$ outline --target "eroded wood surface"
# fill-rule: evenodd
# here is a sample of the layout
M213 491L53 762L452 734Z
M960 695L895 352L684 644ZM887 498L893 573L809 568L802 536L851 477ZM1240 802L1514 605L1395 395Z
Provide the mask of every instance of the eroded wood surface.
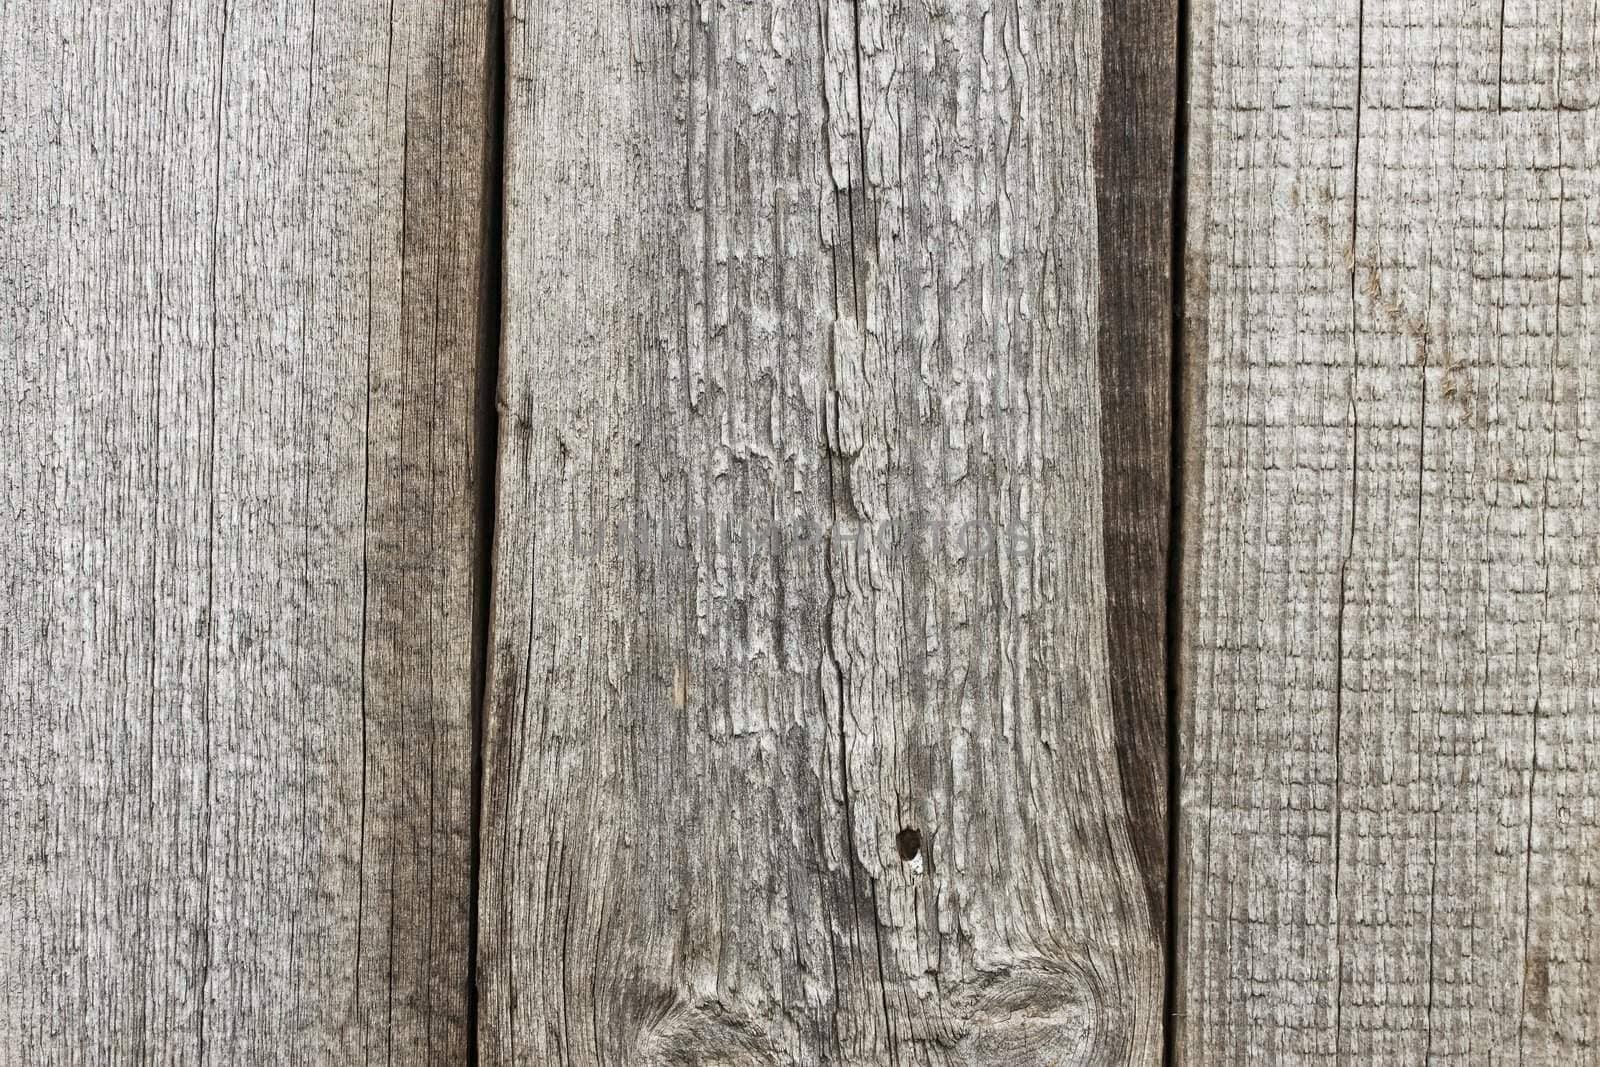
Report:
M1600 75L1593 5L1558 2L1343 0L1275 4L1196 0L1192 14L1185 503L1184 508L1179 1054L1182 1063L1590 1063L1598 1056L1596 881L1600 843L1600 611L1600 451L1596 330Z
M1167 329L1172 13L1160 5L916 3L584 3L508 6L505 296L491 664L485 729L480 1052L486 1062L661 1064L1155 1063L1160 1055L1165 803L1161 625L1165 574Z
M1153 1063L1159 1055L1166 854L1162 669L1167 506L1167 291L1173 12L1165 4L583 3L508 6L506 266L494 608L485 714L480 1063ZM482 490L474 395L485 348L485 150L493 5L53 4L0 7L0 306L4 628L0 628L0 1039L21 1062L460 1062L468 1055L473 651ZM1594 1057L1597 621L1594 299L1596 15L1573 0L1345 0L1277 5L1193 2L1178 721L1183 734L1175 1020L1178 1063L1583 1063Z
M486 30L482 4L88 3L0 4L0 481L0 613L0 1058L17 1063L462 1062L467 1055L475 380L478 355Z

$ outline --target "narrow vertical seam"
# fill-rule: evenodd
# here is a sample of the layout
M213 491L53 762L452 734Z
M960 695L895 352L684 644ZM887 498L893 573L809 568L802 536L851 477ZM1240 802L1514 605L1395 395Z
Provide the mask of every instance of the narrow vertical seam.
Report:
M506 18L504 0L489 0L485 47L485 127L483 157L478 359L474 408L474 472L473 627L471 657L471 744L467 950L467 1064L474 1067L479 1063L479 951L482 856L484 735L489 693L490 640L499 431L498 398L502 339L506 98Z
M1185 328L1186 207L1189 124L1189 74L1190 0L1176 0L1174 117L1170 204L1171 231L1170 244L1171 313L1169 421L1169 515L1165 625L1165 660L1167 751L1167 859L1163 1017L1163 1066L1172 1067L1178 1063L1179 966L1179 926L1184 916L1179 904L1181 815L1180 647L1182 638L1183 502L1187 414L1184 404L1186 339Z

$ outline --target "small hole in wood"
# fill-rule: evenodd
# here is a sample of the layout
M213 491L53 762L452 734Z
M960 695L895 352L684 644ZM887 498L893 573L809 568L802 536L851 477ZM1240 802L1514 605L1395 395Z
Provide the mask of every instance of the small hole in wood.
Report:
M896 847L898 855L902 862L911 861L919 855L921 847L921 835L917 829L908 827L901 830L896 837Z

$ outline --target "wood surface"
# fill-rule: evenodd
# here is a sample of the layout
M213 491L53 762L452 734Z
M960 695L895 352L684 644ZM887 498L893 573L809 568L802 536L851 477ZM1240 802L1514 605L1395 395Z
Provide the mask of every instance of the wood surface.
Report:
M1173 14L1165 5L790 2L671 4L587 0L507 7L505 274L491 662L485 727L480 959L482 1061L563 1064L1153 1064L1161 1057L1165 859L1164 626Z
M460 1063L467 1057L476 465L475 442L488 28L481 3L40 2L0 4L0 485L0 1060L9 1063Z
M1600 911L1595 907L1600 834L1600 567L1600 453L1596 329L1600 75L1593 4L1515 0L1248 2L1194 0L1191 13L1182 601L1178 718L1182 730L1177 1061L1186 1064L1600 1063Z
M6 1062L867 1065L1600 1063L1600 361L1594 317L1600 206L1600 15L1591 0L1018 0L762 0L0 2L0 1060Z

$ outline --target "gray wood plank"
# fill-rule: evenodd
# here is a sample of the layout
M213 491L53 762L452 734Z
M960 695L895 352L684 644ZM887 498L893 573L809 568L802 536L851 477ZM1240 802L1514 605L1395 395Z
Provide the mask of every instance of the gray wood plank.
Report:
M1600 160L1594 12L1589 4L1484 0L1253 3L1195 0L1193 22L1185 500L1181 688L1180 1061L1191 1064L1592 1063L1598 1054L1595 881L1600 874L1600 569L1600 445L1595 322Z
M570 1064L1155 1063L1160 1056L1165 799L1161 634L1167 509L1168 247L1173 20L1168 6L877 3L577 3L509 6L504 319L491 664L485 720L480 1043L484 1062Z
M486 4L48 2L0 4L0 405L0 929L0 1058L17 1063L461 1062L466 1055L470 823L474 440L485 106Z

